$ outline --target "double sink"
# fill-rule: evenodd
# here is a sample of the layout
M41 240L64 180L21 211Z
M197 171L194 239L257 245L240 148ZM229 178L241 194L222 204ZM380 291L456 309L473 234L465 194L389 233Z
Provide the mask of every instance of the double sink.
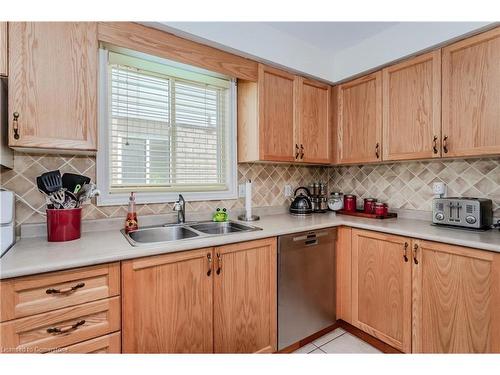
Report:
M218 222L207 221L200 222L177 224L167 224L162 226L146 227L127 233L123 230L121 231L130 243L134 246L138 246L142 244L146 244L176 241L188 239L201 238L225 235L229 234L251 232L261 230L260 228L231 221L225 222Z

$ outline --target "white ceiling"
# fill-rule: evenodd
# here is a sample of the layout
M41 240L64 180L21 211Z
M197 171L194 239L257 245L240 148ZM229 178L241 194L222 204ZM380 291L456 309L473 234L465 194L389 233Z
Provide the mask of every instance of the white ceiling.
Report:
M146 22L145 24L193 40L266 63L286 68L297 73L333 82L338 82L423 51L430 48L490 26L489 22Z
M364 40L398 24L398 22L262 22L262 23L282 32L286 33L305 42L334 54L345 48L358 44Z

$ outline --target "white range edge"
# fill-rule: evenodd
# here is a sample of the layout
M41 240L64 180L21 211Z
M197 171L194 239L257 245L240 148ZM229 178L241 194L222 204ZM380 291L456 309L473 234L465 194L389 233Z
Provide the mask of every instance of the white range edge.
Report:
M376 231L426 240L446 243L496 252L500 252L500 231L496 230L481 232L432 226L429 221L404 218L378 220L352 217L333 213L314 214L309 217L294 217L288 214L279 214L262 217L260 221L250 223L263 230L244 233L184 240L133 247L118 230L82 233L82 238L73 241L57 243L47 241L45 237L31 238L21 238L0 260L0 279L4 279L72 268L99 264L167 253L210 247L318 229L345 225L351 227Z

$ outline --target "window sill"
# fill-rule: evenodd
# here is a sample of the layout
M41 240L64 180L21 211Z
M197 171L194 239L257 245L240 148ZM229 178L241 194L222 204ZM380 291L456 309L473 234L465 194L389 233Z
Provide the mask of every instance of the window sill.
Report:
M136 192L135 195L137 204L145 204L168 203L176 202L181 193L187 202L194 201L208 201L221 200L238 199L238 195L236 189L235 190L208 192L181 192L177 193L169 192L159 192L155 193L151 192ZM104 206L127 205L129 200L130 193L119 193L115 194L105 193L97 197L97 206Z

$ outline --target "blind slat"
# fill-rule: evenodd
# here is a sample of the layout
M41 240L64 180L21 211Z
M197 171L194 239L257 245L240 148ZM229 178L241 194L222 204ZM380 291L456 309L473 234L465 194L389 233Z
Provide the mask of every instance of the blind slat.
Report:
M227 124L226 111L227 87L217 87L201 82L196 82L124 65L110 64L109 86L110 96L110 129L109 133L110 149L110 188L118 191L123 188L164 188L174 186L178 189L197 187L210 190L226 185L227 146L224 141Z

